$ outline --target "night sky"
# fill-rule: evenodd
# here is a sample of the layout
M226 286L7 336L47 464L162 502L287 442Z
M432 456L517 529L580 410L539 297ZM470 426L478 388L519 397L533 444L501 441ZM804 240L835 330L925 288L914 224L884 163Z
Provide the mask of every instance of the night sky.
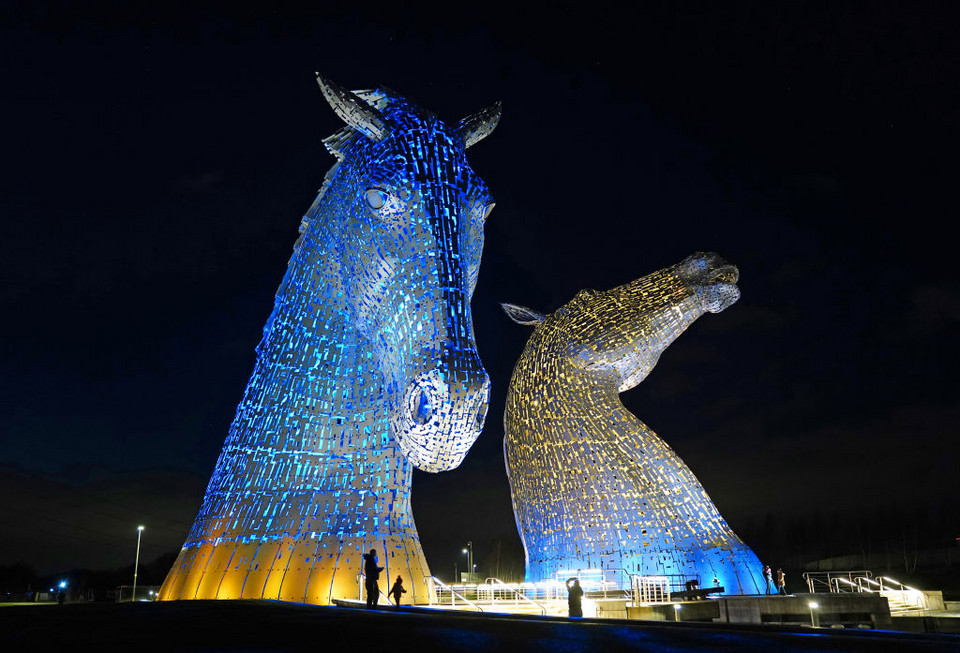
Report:
M552 312L583 288L607 289L679 261L694 251L716 251L740 267L742 300L720 315L706 315L668 349L649 378L622 397L628 407L681 454L736 531L764 557L763 520L839 519L840 527L879 515L922 515L958 535L960 288L955 229L960 143L960 24L950 3L640 3L632 16L603 11L595 2L502 12L481 3L450 4L441 12L355 3L317 10L283 2L256 11L196 4L189 12L103 4L31 2L0 10L2 165L0 177L0 565L23 561L41 572L132 565L138 524L145 524L141 561L178 549L188 533L254 362L254 353L304 215L333 160L320 141L342 124L320 95L314 70L351 89L389 86L451 123L500 99L504 110L498 130L467 154L495 196L473 308L478 349L494 385L487 426L461 468L440 475L414 474L414 513L432 572L447 579L468 539L483 570L493 574L499 542L502 572L522 558L502 458L502 411L510 373L529 332L500 313L499 301Z

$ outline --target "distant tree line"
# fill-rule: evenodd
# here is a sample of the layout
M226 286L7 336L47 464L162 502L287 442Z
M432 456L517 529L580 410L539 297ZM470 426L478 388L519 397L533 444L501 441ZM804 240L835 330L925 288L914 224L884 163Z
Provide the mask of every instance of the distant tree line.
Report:
M960 596L960 556L930 554L960 548L960 500L933 498L922 506L892 503L882 508L869 510L831 510L828 505L803 516L783 518L771 511L755 518L731 519L734 529L765 563L788 572L788 589L795 592L803 590L802 572L817 562L831 558L844 557L877 574L892 573L905 582L913 582L927 589L942 589L947 597ZM74 569L55 574L40 574L24 562L0 565L0 601L22 600L31 592L48 591L62 580L67 580L68 594L72 599L108 601L119 586L133 584L133 565L107 570ZM513 542L496 539L485 543L475 542L478 571L483 577L495 577L507 582L522 581L525 573L522 549ZM161 585L176 558L178 551L171 551L138 567L138 586ZM442 577L453 571L452 566L446 572L438 568L433 571ZM465 571L466 567L461 560L458 569Z
M83 600L96 601L113 600L117 587L124 585L131 585L133 581L133 564L109 570L74 569L52 574L39 574L33 567L21 562L0 566L0 602L31 600L37 592L49 592L51 588L58 588L60 581L65 581L68 600ZM174 562L178 552L174 551L162 555L154 560L140 563L138 570L138 586L160 585Z
M793 579L799 584L802 571L813 567L815 562L831 558L843 557L859 569L868 569L876 573L896 573L932 589L960 591L960 556L949 555L949 550L960 548L960 502L949 498L931 498L930 502L920 505L903 505L895 503L872 510L835 510L825 507L808 515L783 519L771 511L756 519L745 519L733 527L765 564L791 570ZM947 552L940 555L931 555L937 551Z

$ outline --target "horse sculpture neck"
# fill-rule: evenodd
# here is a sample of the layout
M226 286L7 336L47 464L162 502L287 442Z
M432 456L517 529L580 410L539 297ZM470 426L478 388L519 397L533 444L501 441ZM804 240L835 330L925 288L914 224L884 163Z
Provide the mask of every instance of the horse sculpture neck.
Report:
M422 582L412 584L414 591L423 591L422 577L429 576L410 508L411 467L389 434L382 376L373 359L369 342L360 335L344 302L332 228L341 216L324 215L322 195L295 248L257 351L257 362L209 485L202 509L184 550L191 555L182 578L173 578L164 598L272 598L323 603L331 594L350 595L356 590L355 572L348 568L336 578L337 566L359 565L361 553L376 545L387 551L386 562L391 571ZM400 561L395 555L398 544L404 551Z

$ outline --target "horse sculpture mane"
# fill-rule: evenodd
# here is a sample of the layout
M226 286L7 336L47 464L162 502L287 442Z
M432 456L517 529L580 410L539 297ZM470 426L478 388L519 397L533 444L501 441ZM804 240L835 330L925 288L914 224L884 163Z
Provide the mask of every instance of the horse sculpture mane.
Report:
M624 570L632 576L679 576L711 584L714 578L730 592L761 592L760 565L754 553L730 529L694 475L670 447L623 406L618 394L635 386L652 370L664 349L705 312L720 312L739 299L738 270L714 254L695 254L678 264L606 292L583 291L549 317L519 306L503 305L511 319L536 326L513 372L506 403L504 450L515 515L526 554L528 582L571 576L585 569Z
M305 218L257 352L256 363L191 532L160 592L160 599L264 598L326 604L336 597L356 596L362 553L378 547L389 578L401 576L415 601L425 593L424 579L430 576L410 507L412 468L435 472L457 467L482 429L488 404L489 380L476 352L469 301L477 280L485 220L493 204L487 188L467 164L464 150L490 133L499 119L499 103L450 126L389 90L349 92L318 76L323 96L348 125L324 141L337 160Z

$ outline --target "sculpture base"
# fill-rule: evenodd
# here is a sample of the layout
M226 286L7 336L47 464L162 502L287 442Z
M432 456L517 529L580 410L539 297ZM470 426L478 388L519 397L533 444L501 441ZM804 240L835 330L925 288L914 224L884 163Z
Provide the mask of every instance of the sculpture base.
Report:
M380 602L385 603L388 590L399 574L405 589L404 600L413 603L427 601L427 581L430 573L418 539L391 537L375 541L365 538L331 538L299 537L260 542L207 544L182 549L158 594L160 601L204 599L268 599L329 606L334 598L359 598L362 585L363 554L373 548L377 550L382 571L379 583L381 593Z

